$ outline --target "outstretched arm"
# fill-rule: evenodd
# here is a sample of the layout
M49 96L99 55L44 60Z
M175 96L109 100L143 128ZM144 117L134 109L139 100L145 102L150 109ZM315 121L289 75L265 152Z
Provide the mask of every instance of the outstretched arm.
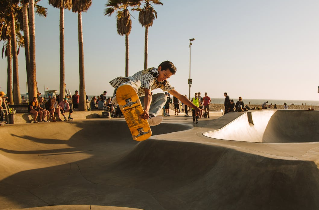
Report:
M200 112L200 109L191 102L186 96L182 95L178 92L176 90L173 90L169 91L169 93L179 99L181 102L194 109L196 113Z

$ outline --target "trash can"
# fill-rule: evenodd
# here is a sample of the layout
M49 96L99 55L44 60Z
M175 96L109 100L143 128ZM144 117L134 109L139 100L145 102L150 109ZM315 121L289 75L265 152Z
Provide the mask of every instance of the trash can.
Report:
M102 118L109 118L110 116L109 112L105 111L106 112L102 112Z
M10 114L9 112L9 124L14 124L14 114Z

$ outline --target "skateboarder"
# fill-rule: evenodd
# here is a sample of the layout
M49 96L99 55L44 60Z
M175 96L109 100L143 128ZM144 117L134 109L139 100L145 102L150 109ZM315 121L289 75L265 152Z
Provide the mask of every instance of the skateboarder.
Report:
M164 93L158 93L152 95L152 91L158 88L162 89L165 93L165 91L179 99L183 103L196 110L196 114L201 110L196 106L189 100L178 92L171 86L167 80L169 78L176 73L176 68L172 62L168 61L164 61L156 68L150 68L140 71L129 77L118 77L109 82L115 88L113 97L112 102L117 106L116 93L116 89L122 85L130 85L134 88L138 95L143 106L144 111L140 118L148 119L150 126L155 126L161 123L163 117L158 115L166 102L166 97Z

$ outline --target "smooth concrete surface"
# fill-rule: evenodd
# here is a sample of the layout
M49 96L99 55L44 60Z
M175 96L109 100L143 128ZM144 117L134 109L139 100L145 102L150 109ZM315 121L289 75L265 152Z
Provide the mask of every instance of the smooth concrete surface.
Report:
M264 110L262 111L250 111L243 113L237 118L220 129L211 131L204 133L205 136L218 139L242 141L255 142L275 143L304 142L319 142L319 112L300 110Z
M221 129L244 114L232 113L221 117L217 116L200 120L198 124L193 124L192 119L180 116L166 117L161 125L152 128L154 133L151 139L139 143L132 140L124 120L120 119L106 119L51 123L8 125L0 127L0 209L71 209L112 209L116 210L129 209L171 210L216 209L236 210L275 209L304 209L308 210L319 209L319 173L318 169L319 159L319 143L255 143L239 141L229 141L205 137L202 133Z
M96 110L92 111L74 111L72 114L72 118L74 118L76 120L82 120L96 118L102 118L102 112L104 112L104 110ZM32 115L28 113L18 113L14 114L14 124L21 124L30 123L32 120ZM60 115L60 118L63 119L63 117L64 116ZM66 113L67 118L68 117L68 113Z

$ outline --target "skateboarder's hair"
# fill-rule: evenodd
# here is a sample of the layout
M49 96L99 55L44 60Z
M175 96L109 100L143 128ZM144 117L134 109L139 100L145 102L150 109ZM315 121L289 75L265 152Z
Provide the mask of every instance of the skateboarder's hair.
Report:
M169 70L173 75L175 74L177 70L173 63L169 61L164 61L158 66L161 67L161 70L165 70L169 69Z

